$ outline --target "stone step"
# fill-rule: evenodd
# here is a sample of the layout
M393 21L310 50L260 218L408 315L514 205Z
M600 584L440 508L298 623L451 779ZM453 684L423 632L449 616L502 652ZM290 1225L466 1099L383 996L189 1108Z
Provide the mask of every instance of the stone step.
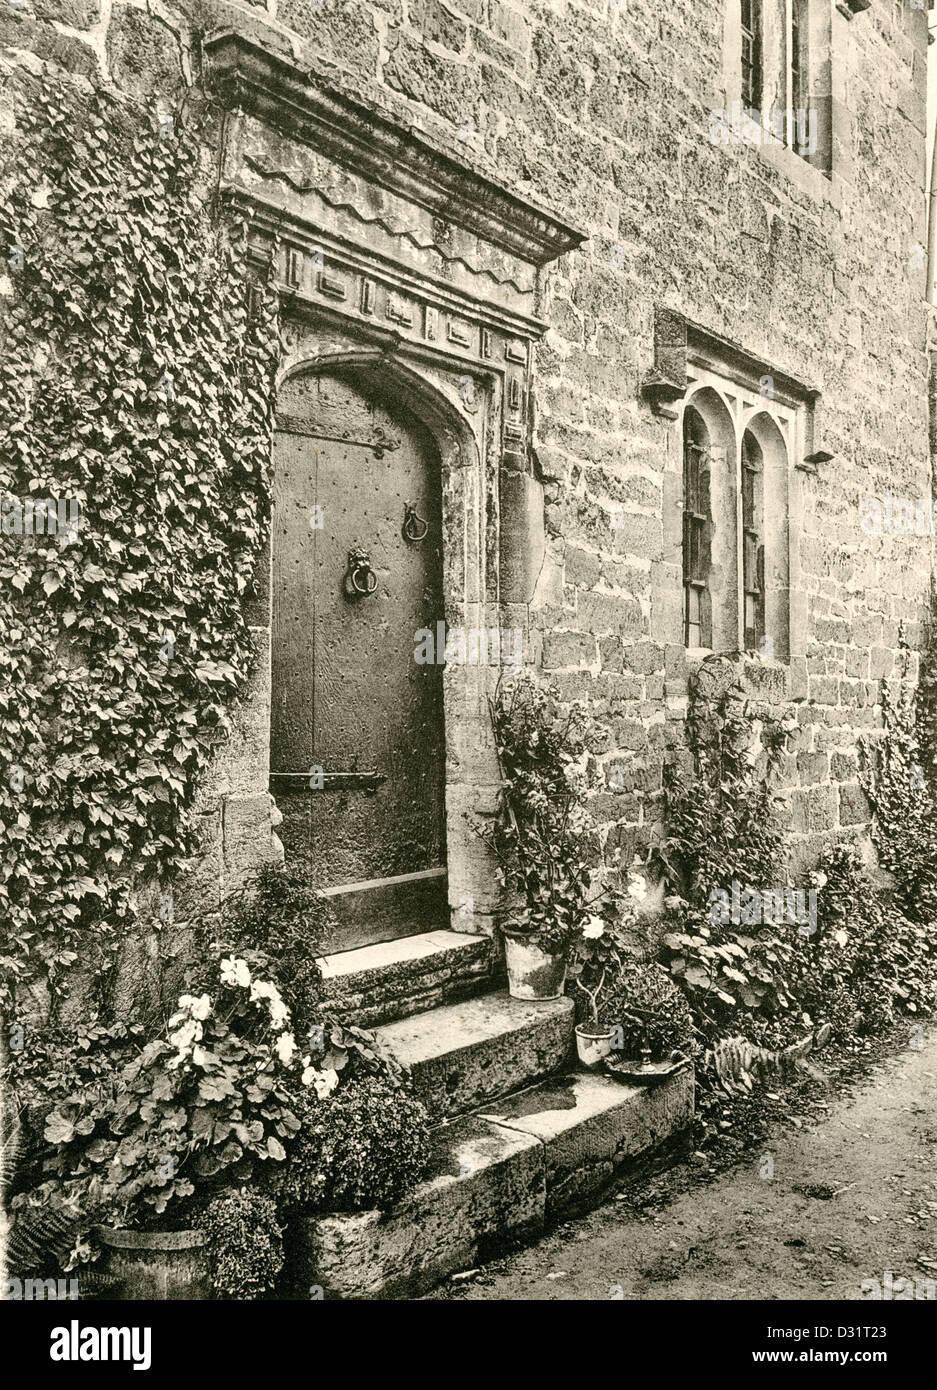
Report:
M304 1218L292 1232L301 1284L322 1289L325 1297L346 1299L417 1298L451 1275L501 1254L513 1241L533 1239L564 1214L593 1202L610 1180L639 1158L663 1152L693 1120L695 1074L690 1066L655 1088L632 1088L603 1076L572 1074L530 1088L479 1114L464 1116L435 1130L436 1150L432 1174L391 1210ZM596 1290L596 1298L608 1298L608 1289Z
M399 1019L466 996L485 987L499 964L495 944L488 936L436 930L326 956L320 963L324 990L323 1007L345 1021L365 1028Z
M570 999L539 1002L515 1001L503 990L458 1003L444 1006L378 1027L375 1033L411 1071L414 1093L424 1102L434 1120L465 1113L497 1097L504 1096L560 1068L569 1056L573 1035L574 1007Z

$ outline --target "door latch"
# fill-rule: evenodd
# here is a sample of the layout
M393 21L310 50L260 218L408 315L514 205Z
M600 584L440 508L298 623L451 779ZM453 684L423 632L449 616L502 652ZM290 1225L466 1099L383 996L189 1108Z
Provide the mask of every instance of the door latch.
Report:
M348 569L345 576L344 585L346 596L352 599L373 594L377 586L377 577L371 566L369 553L361 549L353 549L348 552Z
M409 501L405 503L402 533L405 539L409 542L419 544L426 536L428 532L428 523L419 516L414 505Z

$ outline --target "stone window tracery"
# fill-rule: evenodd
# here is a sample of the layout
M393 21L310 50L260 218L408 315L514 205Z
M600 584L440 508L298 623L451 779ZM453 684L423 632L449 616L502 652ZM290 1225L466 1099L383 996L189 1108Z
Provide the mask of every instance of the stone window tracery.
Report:
M696 367L682 416L681 441L683 464L683 642L688 649L756 651L767 658L787 662L790 654L790 615L789 498L791 462L803 427L796 408L718 375L708 368Z

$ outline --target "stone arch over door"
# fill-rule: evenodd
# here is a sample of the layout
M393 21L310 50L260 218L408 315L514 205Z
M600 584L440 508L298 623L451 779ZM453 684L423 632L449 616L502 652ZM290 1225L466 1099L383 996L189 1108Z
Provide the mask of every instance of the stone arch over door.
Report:
M508 631L526 643L531 600L544 549L543 488L534 475L531 445L536 347L548 326L538 317L541 267L582 243L581 231L472 167L463 158L378 107L351 100L320 77L227 29L203 41L205 72L227 114L218 183L220 205L248 226L245 249L249 273L275 286L280 297L284 350L281 381L287 395L294 376L351 371L374 386L391 433L399 410L416 420L408 438L425 430L437 459L442 520L442 615L446 626L477 634ZM488 852L472 826L495 808L499 784L487 706L504 654L452 662L441 671L445 742L445 859L448 923L460 931L491 932L500 893ZM270 717L269 687L257 687L257 711L266 714L262 756L256 748L259 720L251 711L251 808L266 806ZM269 600L258 606L258 639L269 636Z
M487 722L487 695L493 672L478 665L442 666L438 638L453 627L487 625L485 532L491 528L482 455L475 435L437 385L411 366L367 347L309 355L306 335L282 372L275 431L271 557L271 678L270 789L283 819L278 830L288 861L328 894L340 920L336 936L324 946L341 949L436 927L478 928L485 902L464 811L479 800L479 783L496 781ZM375 593L347 596L347 550L369 546ZM408 541L402 533L408 501L427 530L421 542ZM415 660L419 630L431 632L434 663ZM459 758L455 749L472 745L475 760Z

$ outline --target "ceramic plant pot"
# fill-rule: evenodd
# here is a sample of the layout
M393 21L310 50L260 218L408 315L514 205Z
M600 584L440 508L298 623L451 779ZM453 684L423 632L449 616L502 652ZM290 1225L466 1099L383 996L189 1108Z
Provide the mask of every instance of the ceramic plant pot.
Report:
M524 1000L552 1000L562 997L566 973L566 953L550 954L544 951L529 937L505 932L504 936L509 992L512 998Z
M589 1069L595 1069L604 1057L608 1056L611 1051L615 1030L611 1028L602 1028L599 1024L577 1024L575 1030L577 1052L580 1062Z
M98 1238L104 1250L103 1271L114 1280L119 1293L110 1295L125 1300L156 1301L205 1300L211 1299L207 1233L200 1230L189 1230L166 1232L144 1232L126 1229L98 1228Z

